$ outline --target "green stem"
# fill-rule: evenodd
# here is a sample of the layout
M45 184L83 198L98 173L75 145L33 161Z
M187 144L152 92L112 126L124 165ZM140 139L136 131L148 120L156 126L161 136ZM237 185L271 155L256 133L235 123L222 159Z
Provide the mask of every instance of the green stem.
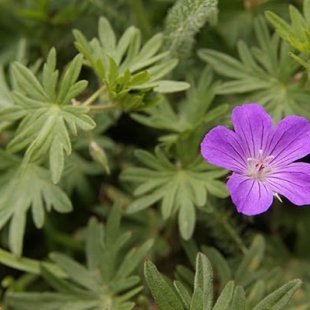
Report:
M100 105L91 105L89 106L90 110L110 110L118 108L116 107L118 106L114 103L108 103L110 104Z
M85 106L87 106L94 102L99 96L103 91L105 91L106 88L104 84L102 87L101 87L92 95L85 101L80 105Z

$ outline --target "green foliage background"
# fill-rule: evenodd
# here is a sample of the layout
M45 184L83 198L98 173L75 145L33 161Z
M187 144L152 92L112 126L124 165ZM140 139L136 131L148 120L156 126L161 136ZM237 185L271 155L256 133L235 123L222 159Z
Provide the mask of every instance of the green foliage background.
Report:
M236 105L255 102L265 107L276 123L289 114L301 115L310 119L309 61L310 57L310 1L254 0L90 0L86 1L26 0L0 0L0 267L1 293L0 308L4 310L152 310L221 310L310 309L310 253L309 238L310 208L292 206L288 201L277 202L264 214L252 218L238 214L229 197L225 184L230 172L206 163L200 155L199 146L204 134L217 125L231 126L230 113Z

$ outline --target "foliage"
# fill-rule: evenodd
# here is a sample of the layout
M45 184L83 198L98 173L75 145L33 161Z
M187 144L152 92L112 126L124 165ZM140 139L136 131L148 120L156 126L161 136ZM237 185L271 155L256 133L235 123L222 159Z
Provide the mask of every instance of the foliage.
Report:
M40 159L48 153L52 181L57 184L60 179L63 171L65 158L64 154L70 155L71 151L71 144L69 134L69 130L73 135L77 135L77 128L87 131L94 128L95 124L91 118L85 114L90 110L86 107L79 107L70 105L72 99L81 93L87 87L87 81L81 80L75 84L81 69L83 58L80 56L76 56L63 75L61 84L57 89L58 73L56 69L56 53L54 48L50 52L42 73L42 82L40 83L31 71L20 63L14 63L12 70L12 77L14 86L14 90L12 94L16 104L8 107L1 110L1 116L0 121L4 121L12 123L21 120L14 137L7 146L7 152L16 153L26 148L24 159L26 164Z
M237 60L232 57L217 51L206 49L202 49L198 51L198 55L205 61L210 64L216 72L225 77L232 79L232 81L224 82L217 87L216 93L221 95L234 94L246 94L245 102L259 102L267 108L277 122L284 116L295 114L304 115L307 111L307 99L309 91L305 84L306 77L300 70L300 66L289 56L289 52L293 50L287 43L283 41L276 35L270 37L266 23L261 17L254 22L254 28L259 47L250 48L242 41L237 44L238 51L241 61ZM295 82L291 79L296 75Z
M238 213L228 194L225 184L231 173L208 163L200 156L200 144L204 136L215 126L231 126L231 111L235 106L252 102L265 106L276 124L285 116L295 114L310 119L309 64L310 47L309 40L310 0L292 2L294 6L282 0L247 1L231 0L211 0L101 1L7 0L0 3L0 308L10 310L42 309L59 310L151 310L157 305L158 309L246 309L310 309L309 207L296 207L283 198L282 204L276 200L268 212L252 218Z
M133 119L147 126L156 128L171 132L169 135L161 137L160 140L164 143L175 143L180 138L190 135L192 132L201 131L201 125L206 125L211 126L213 121L219 117L228 110L228 105L222 104L215 108L211 108L212 103L215 95L215 90L219 83L213 83L213 74L209 67L202 71L201 76L197 79L193 77L189 77L191 88L187 92L186 98L179 103L176 113L171 105L166 100L160 105L146 111L147 115L137 114L132 114Z
M183 167L179 164L173 165L158 147L155 151L155 156L142 150L136 151L136 155L145 165L152 169L142 168L129 168L122 174L122 179L141 183L135 190L135 194L141 196L128 206L128 212L136 212L148 207L159 200L162 200L161 210L164 220L178 212L178 217L179 227L181 235L184 239L188 239L192 236L196 220L195 210L194 206L201 207L205 205L207 201L207 194L208 192L216 196L223 198L227 196L227 191L223 183L215 179L222 176L227 173L221 170L213 169L199 157L187 166Z
M176 1L174 5L170 10L165 21L165 46L173 57L185 58L188 57L194 44L194 37L204 25L209 20L214 23L217 15L217 0L204 0L200 1L192 0L184 0L182 1Z
M35 226L41 229L44 223L45 209L50 212L52 207L59 212L70 212L72 209L72 204L66 194L61 189L50 182L50 175L49 171L33 163L24 168L19 157L12 157L2 151L0 153L1 163L0 170L7 172L0 177L1 189L0 191L1 195L0 203L1 209L1 219L0 226L3 227L10 219L9 242L9 247L15 254L20 255L22 251L24 230L25 230L27 210L31 207L32 215ZM17 190L18 195L15 194Z
M166 282L153 264L149 261L145 263L145 278L158 306L162 310L178 309L183 310L190 309L194 310L203 309L207 310L209 309L218 310L233 309L237 310L244 309L253 309L257 310L270 309L282 309L290 300L293 295L301 285L301 281L297 279L287 283L268 295L259 300L251 301L251 294L247 299L244 288L239 283L235 284L234 280L229 280L222 290L217 299L214 301L213 282L213 272L211 264L206 255L199 253L196 258L194 281L193 287L190 291L180 281L176 280L173 282L173 286ZM221 263L225 263L224 259ZM220 267L226 267L225 265Z
M100 18L98 28L98 34L99 40L96 38L89 43L79 30L74 30L74 35L76 39L76 48L83 54L87 60L89 65L94 69L99 79L107 90L108 97L107 102L111 102L122 110L126 111L144 109L157 104L159 99L154 92L162 93L180 91L189 87L188 83L162 80L159 80L173 69L177 64L177 59L164 60L168 52L157 54L162 45L163 38L161 33L154 35L141 49L141 34L139 30L132 26L122 35L117 44L115 34L108 20L104 18Z
M303 17L297 8L292 5L289 6L290 16L292 25L290 25L284 20L280 17L270 11L266 11L266 16L269 22L275 27L277 32L283 39L287 41L295 48L299 51L303 53L307 58L309 57L310 43L310 34L309 30L310 20L310 0L305 0L303 6ZM291 56L302 65L309 70L310 68L309 64L300 57L292 53Z
M50 267L43 262L40 268L40 273L42 276L56 292L30 293L15 293L8 295L9 303L13 309L27 309L37 307L41 309L109 309L132 309L134 304L128 301L131 297L137 294L143 287L137 285L140 280L138 276L133 274L152 245L152 240L147 241L138 249L133 249L124 254L123 250L130 237L130 232L120 233L121 208L119 204L114 206L109 217L105 230L94 218L90 219L87 227L85 248L86 254L86 267L75 261L71 258L61 253L52 253L50 257L54 264L62 269L65 273L65 277L60 277L54 274Z

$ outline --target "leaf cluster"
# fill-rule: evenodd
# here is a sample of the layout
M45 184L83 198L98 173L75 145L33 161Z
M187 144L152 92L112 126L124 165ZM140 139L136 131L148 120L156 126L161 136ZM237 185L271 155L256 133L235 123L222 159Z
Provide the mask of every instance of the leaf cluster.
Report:
M161 211L164 219L166 220L173 215L178 214L179 229L182 237L187 240L192 236L196 221L196 214L195 207L203 207L207 202L207 193L212 195L223 198L228 195L225 185L217 179L226 174L225 170L215 168L208 164L199 157L196 157L191 163L184 167L177 163L171 162L160 148L155 148L155 155L142 150L135 151L136 156L147 168L139 168L135 167L129 168L122 173L121 180L140 184L133 193L138 196L128 207L128 212L133 213L144 209L161 200Z
M229 110L234 105L253 101L265 106L277 123L285 115L296 114L309 117L309 78L303 67L307 61L309 0L304 2L304 16L291 6L292 26L267 13L267 17L283 30L271 35L264 17L252 18L267 7L285 19L287 5L281 1L241 1L221 0L217 10L218 0L140 1L87 1L75 9L77 1L30 0L13 2L12 11L17 8L11 23L19 19L22 26L37 25L32 36L0 49L0 254L0 264L19 271L1 268L1 308L21 310L31 309L70 310L145 310L155 306L148 290L143 290L138 270L150 249L154 263L145 262L145 278L159 309L216 309L306 309L310 306L308 234L309 218L306 208L292 208L285 200L280 208L274 206L264 215L249 218L237 213L228 196L225 184L227 171L210 165L201 158L199 146L207 131L220 124L229 125ZM209 65L205 69L199 59L190 57L198 32L200 44L209 48L198 51L199 57ZM170 271L177 261L183 264L176 267L174 283L159 273L155 265ZM121 204L126 210L126 217L121 221ZM181 60L187 60L188 70L183 70ZM180 74L187 82L173 81ZM304 55L291 56L295 48ZM106 13L97 26L97 19L102 12ZM61 216L57 213L71 212L74 204L74 213ZM56 41L57 55L50 43ZM287 304L298 288L297 297ZM34 61L38 53L45 59ZM4 66L17 55L10 67ZM32 258L21 257L22 250ZM110 214L105 225L100 222ZM80 54L76 55L72 39ZM213 26L203 28L207 21ZM242 37L246 41L235 44ZM254 26L255 37L250 37ZM20 29L18 25L7 29ZM181 90L185 93L169 94ZM84 260L83 241L86 247ZM218 24L213 24L218 14ZM297 280L302 275L304 283ZM167 74L171 80L163 80ZM257 235L263 232L267 238ZM46 35L48 26L52 30Z
M186 93L186 98L181 101L176 108L176 112L172 105L166 100L159 105L152 108L144 112L145 114L132 113L130 117L146 126L164 130L169 132L168 135L160 137L160 141L166 144L175 144L180 139L184 139L191 135L194 136L199 136L201 132L205 130L205 126L211 127L212 123L216 120L228 110L228 104L222 104L213 108L212 104L215 96L215 91L219 83L213 82L214 78L212 70L209 68L204 68L198 80L192 76L188 77L191 87ZM192 151L188 150L189 154ZM192 148L196 151L195 147Z
M65 192L50 181L50 171L33 163L29 164L25 168L21 158L16 156L12 157L0 149L0 162L1 160L0 170L2 173L0 180L1 187L0 192L0 215L1 213L0 229L10 220L9 237L9 246L12 252L17 255L21 255L23 244L23 238L25 230L27 210L31 207L31 212L33 220L37 228L42 228L44 223L45 211L51 211L52 208L59 212L64 213L72 211L72 204Z
M213 272L211 263L205 254L199 253L196 257L196 262L195 267L196 271L193 280L193 287L190 291L180 280L175 280L172 285L164 279L158 271L153 263L149 261L145 263L145 277L159 309L164 310L199 310L203 309L206 310L232 310L251 309L255 310L282 309L286 306L294 294L300 287L302 282L298 279L290 281L277 289L268 295L252 301L252 295L247 296L244 288L240 283L236 284L234 280L229 280L222 290L217 299L215 299L213 279ZM257 293L254 298L257 298Z
M289 10L291 22L290 26L285 20L274 13L270 11L266 11L265 14L267 19L272 25L280 36L296 49L305 55L308 59L310 55L310 0L304 0L303 3L303 16L297 8L292 5L289 6ZM310 68L309 64L302 58L292 53L291 56L298 62L302 65L309 70Z
M5 121L11 124L19 121L18 127L15 132L14 137L7 146L7 151L11 153L17 153L25 149L24 162L26 164L40 160L48 154L51 177L54 183L58 183L61 177L63 171L65 160L65 155L70 155L72 149L71 145L70 134L77 135L77 129L79 128L85 131L92 130L95 126L94 122L87 114L90 108L79 106L73 106L70 101L81 93L87 86L87 81L80 81L76 82L80 72L83 60L81 55L76 56L62 76L61 81L58 86L58 70L56 70L56 54L55 49L51 49L42 73L42 81L39 81L33 73L28 68L21 64L16 62L12 68L13 90L12 94L15 104L0 110L0 121Z
M56 310L64 309L99 310L128 310L133 309L134 303L128 301L143 289L139 286L140 278L135 272L137 268L153 244L153 240L148 240L138 248L133 248L126 253L124 250L131 234L128 232L120 233L121 209L120 204L114 206L109 217L105 228L94 218L90 219L87 227L85 248L86 254L86 266L82 265L66 255L59 253L52 253L50 257L54 264L64 272L64 277L54 273L49 264L42 262L41 265L40 274L45 280L55 291L36 293L12 293L8 295L8 302L10 306L23 310L33 308Z
M78 50L85 56L87 63L96 73L100 81L106 89L107 93L107 97L104 101L113 105L120 110L127 111L145 109L157 104L160 99L156 93L162 93L180 91L188 88L189 84L182 82L159 80L164 76L168 74L178 63L177 59L166 59L168 52L158 53L162 45L163 39L163 35L159 33L155 35L141 47L141 34L140 30L133 26L128 28L117 42L116 36L110 24L107 19L102 17L99 21L98 30L98 38L94 38L89 43L81 32L77 30L73 32L76 40L75 44Z
M295 114L303 115L308 112L307 106L309 90L306 86L307 76L300 70L300 66L288 55L292 50L289 44L282 40L275 34L270 36L265 20L261 17L254 21L254 28L259 47L254 47L250 48L242 41L237 44L240 61L224 53L209 49L202 49L198 51L199 57L206 62L220 75L231 80L222 83L216 88L216 93L220 95L232 95L243 94L243 102L258 102L266 107L277 123L284 116Z

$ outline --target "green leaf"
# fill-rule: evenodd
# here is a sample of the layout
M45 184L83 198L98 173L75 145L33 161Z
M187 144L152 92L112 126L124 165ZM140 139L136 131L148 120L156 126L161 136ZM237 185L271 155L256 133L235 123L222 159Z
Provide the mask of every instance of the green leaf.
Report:
M116 57L115 60L118 65L125 54L127 50L137 36L139 31L133 26L131 26L126 30L120 39L117 45L115 53L116 53Z
M179 227L182 238L186 240L190 239L193 233L196 221L196 215L194 205L190 202L185 200L183 204L181 204L178 219L179 223Z
M203 60L210 64L215 70L218 73L231 78L240 78L238 79L248 78L248 74L246 74L245 69L241 62L235 59L234 58L223 53L207 49L203 49L198 51L198 56Z
M51 100L56 102L56 89L58 78L58 72L56 69L56 51L53 47L49 52L46 63L44 64L43 73L42 85L44 90L46 91L51 99Z
M100 254L104 248L103 227L99 224L95 218L91 218L88 223L87 233L86 240L86 249L87 267L90 271L94 270L99 267Z
M119 267L117 273L116 271L115 279L117 279L121 283L121 279L125 280L125 278L131 274L134 270L136 270L140 263L145 257L154 244L154 240L148 240L137 249L133 249L125 256L123 261L121 265Z
M200 253L199 252L196 258L196 268L194 284L194 291L198 288L200 288L202 292L203 302L203 310L207 310L212 309L213 297L213 271L210 262L204 254Z
M247 302L248 308L253 309L258 303L258 302L262 300L266 294L266 283L262 280L258 280L253 286L248 294Z
M176 290L179 295L179 298L182 300L183 306L186 309L190 308L191 298L191 297L188 291L183 284L179 281L174 281L174 283L173 283Z
M107 19L103 17L100 17L99 21L98 30L98 35L101 43L104 47L107 53L112 53L115 51L116 45L116 39L115 34L111 26L111 25Z
M162 202L161 206L163 218L166 219L176 212L183 212L179 214L179 225L181 234L185 239L189 239L193 232L195 221L195 206L202 206L206 201L206 195L209 182L213 182L214 177L222 176L223 172L213 176L208 174L208 165L202 165L199 167L190 165L185 168L178 168L172 164L165 154L156 148L155 156L145 151L137 151L136 155L148 168L130 168L124 171L121 175L122 181L129 181L141 184L136 188L135 194L140 196L128 206L127 213L132 213L140 211L150 206L159 201ZM226 197L226 188L225 191L221 190L220 194L216 193L217 196ZM203 159L199 156L199 161ZM191 159L191 164L193 164L193 159Z
M16 61L13 65L13 69L14 79L16 83L17 87L17 90L23 93L24 93L34 99L44 102L48 102L51 100L50 98L43 88L40 83L36 78L34 74L27 68L21 64L17 62Z
M49 210L51 205L57 211L61 213L66 213L72 211L72 206L71 202L65 193L62 191L56 186L49 186L44 189L43 194L44 199L47 203L47 207Z
M232 304L232 310L245 310L246 306L246 295L244 290L242 286L238 286L238 284L235 288Z
M3 265L22 271L33 274L39 275L40 273L40 265L42 262L36 260L23 257L18 257L15 255L2 249L0 249L0 261ZM66 275L57 265L45 262L44 263L45 266L48 266L49 270L53 272L53 274L57 276L58 277L65 277Z
M149 39L141 49L138 56L137 57L140 61L143 60L149 59L155 55L160 49L162 45L163 39L163 34L159 33L158 33L153 36L153 37Z
M13 105L14 104L12 96L9 88L7 84L5 75L4 70L2 66L0 66L0 108L8 107Z
M7 151L14 153L26 149L24 160L25 164L44 158L48 155L49 157L51 176L54 183L58 183L61 177L64 168L65 156L71 154L71 143L68 128L76 135L78 127L86 131L95 128L95 122L87 115L90 109L86 107L66 105L87 86L87 81L80 81L75 83L80 72L83 60L83 55L76 56L67 69L64 74L61 83L57 86L58 72L56 69L56 52L52 48L43 69L42 86L39 81L29 69L18 63L14 64L13 69L13 77L16 82L17 87L13 94L16 104L3 110L2 117L11 122L21 119L13 139L7 144ZM55 93L57 88L59 89L58 94Z
M309 64L304 60L300 57L292 53L290 53L290 56L300 64L308 70L310 71L310 64Z
M203 309L203 293L201 288L199 287L197 287L194 291L192 297L190 307L190 308L188 309L193 310Z
M51 145L50 154L50 163L51 177L54 184L57 184L61 177L63 171L64 165L64 151L61 143L56 139L55 138Z
M241 61L220 52L208 49L203 49L198 51L198 55L205 61L220 75L228 79L218 86L216 90L217 94L226 95L241 94L246 102L257 102L266 107L276 123L285 116L296 114L304 115L307 105L306 100L302 99L308 91L304 84L300 82L292 82L292 78L300 67L298 63L293 63L293 59L289 55L293 50L286 41L281 41L277 35L270 36L266 21L260 17L254 20L254 29L259 48L256 47L250 48L244 43L239 43L238 50ZM240 97L235 99L234 105L240 104ZM294 33L292 38L294 39Z
M154 91L161 93L167 93L174 92L183 91L189 88L190 86L191 85L185 82L169 81L162 80L156 82L157 86L154 89Z
M303 14L305 17L307 23L309 24L310 22L310 4L309 0L305 0L303 3Z
M144 267L144 272L146 281L157 304L160 310L184 310L184 308L181 301L178 297L176 293L172 288L162 277L153 263L149 261L146 261Z
M13 216L11 220L9 234L9 246L12 252L16 254L18 256L20 256L22 252L24 234L26 222L26 215L24 211L19 211L21 212L16 212Z
M116 202L113 206L109 217L106 226L106 240L107 244L111 244L115 243L119 234L120 225L122 208L121 209L121 204L120 202Z
M270 11L266 11L265 14L265 15L267 19L276 29L279 35L285 39L287 39L294 34L291 28L288 23L274 13Z
M302 281L298 279L296 279L287 283L266 297L260 302L255 306L253 310L267 310L265 309L279 310L283 309L288 303L291 299L297 290L301 287L302 283Z
M290 4L289 8L292 25L292 29L296 36L297 35L301 41L304 37L304 32L307 27L307 26L303 17L299 11L298 12L297 8L291 5Z
M224 289L221 293L217 300L213 308L213 310L227 310L231 309L231 306L230 306L232 299L234 295L235 287L235 285L233 281L229 281L226 285ZM241 307L240 310L242 309Z
M130 80L130 87L133 88L133 86L138 85L144 84L148 82L150 78L150 74L146 71L142 71L134 75Z
M67 94L71 92L78 77L80 73L83 61L83 56L79 53L73 60L66 71L65 72L61 82L60 89L57 97L56 102L60 104L67 104L68 100L72 99L72 97L70 98Z
M156 202L160 199L162 194L160 193L156 193L158 194L153 194L147 195L137 199L132 203L128 206L127 213L130 214L135 213L147 208Z
M172 59L170 60L169 60L160 64L151 67L151 68L147 70L151 77L150 81L156 81L163 77L173 70L177 65L178 64L178 60L176 59Z
M92 290L96 290L98 286L96 282L91 276L87 269L73 260L69 257L60 253L52 253L50 256L52 260L60 266L70 277L74 282L87 289Z
M249 274L252 273L258 268L262 261L264 257L265 249L265 242L262 236L261 235L257 235L253 240L250 248L248 252L243 258L236 271L235 276L235 280L239 283L245 285L247 284L250 279Z
M65 280L56 276L48 267L45 263L42 263L40 267L41 274L42 276L55 290L65 294L73 294L79 297L82 296L85 298L88 298L93 297L85 290L81 289L77 287Z
M208 247L203 247L203 252L206 254L212 265L218 274L220 289L222 290L227 283L232 277L232 273L230 268L227 262L220 252L214 248Z
M1 188L0 193L0 215L1 213L0 228L12 217L10 232L10 248L16 255L20 255L22 250L22 240L24 233L26 211L31 207L34 221L38 228L42 227L44 220L44 208L50 211L52 207L59 212L68 212L72 210L72 206L71 202L65 193L58 187L48 181L50 175L47 170L34 164L30 164L25 168L21 166L19 160L11 169L9 173L4 178L9 182Z

